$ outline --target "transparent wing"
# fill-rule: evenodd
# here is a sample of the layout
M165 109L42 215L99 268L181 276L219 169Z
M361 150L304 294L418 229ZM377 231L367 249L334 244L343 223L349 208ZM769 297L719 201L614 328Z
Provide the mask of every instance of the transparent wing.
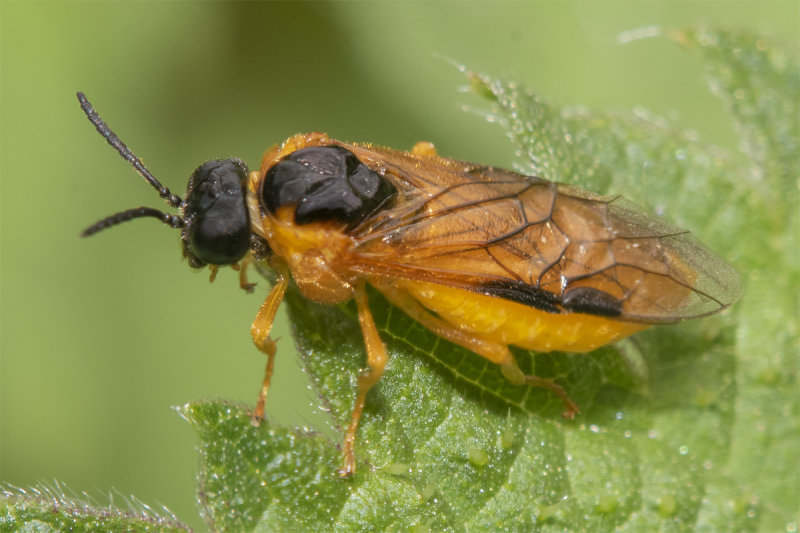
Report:
M740 294L740 281L735 271L689 233L662 222L621 197L602 197L576 188L504 170L436 157L418 157L407 153L362 146L345 145L363 161L384 174L398 188L398 198L393 207L372 216L350 231L357 244L352 269L373 275L396 276L464 288L530 304L554 312L584 312L617 316L621 319L649 323L667 323L717 312L732 304Z

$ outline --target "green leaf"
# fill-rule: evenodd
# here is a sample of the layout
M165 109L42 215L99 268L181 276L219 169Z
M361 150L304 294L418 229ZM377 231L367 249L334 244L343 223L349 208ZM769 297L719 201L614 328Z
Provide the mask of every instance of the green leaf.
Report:
M790 49L759 36L737 31L723 31L705 28L676 34L674 38L703 63L706 69L710 85L730 112L740 136L746 165L738 175L747 197L738 214L749 226L737 235L736 253L741 256L741 271L746 272L744 297L736 309L739 324L736 380L739 385L730 454L725 468L731 482L751 501L758 503L762 531L789 530L800 522L800 392L798 385L798 355L800 351L800 230L800 188L800 58L797 47ZM719 490L729 493L730 485Z
M244 408L217 402L189 404L179 409L179 413L190 422L200 438L201 470L199 477L201 512L212 529L223 531L249 531L261 522L268 531L311 530L321 523L328 523L335 517L347 494L348 486L336 473L340 460L338 451L327 439L309 432L270 427L266 422L255 428L251 423L249 414Z
M85 493L79 496L69 494L61 484L53 486L42 485L25 489L5 485L0 487L0 531L42 533L69 531L82 532L135 532L154 531L169 532L190 531L189 527L181 523L168 511L156 512L151 508L135 499L123 498L126 505L122 508L114 504L113 499L108 505L102 505L88 497Z
M797 364L797 264L785 247L794 243L785 217L796 217L795 191L774 190L795 181L797 136L789 117L774 117L768 112L791 109L792 103L742 105L732 111L739 130L750 134L745 154L731 154L702 142L676 125L645 112L605 114L556 105L513 83L470 73L475 88L492 101L491 117L502 122L525 157L525 171L601 192L620 193L693 232L745 272L746 296L730 313L649 331L587 355L516 353L523 370L559 380L582 409L575 421L562 420L560 400L542 389L510 386L495 366L476 355L439 339L374 293L368 294L375 319L391 358L385 374L368 397L356 445L358 472L350 479L339 479L340 444L318 434L263 425L253 428L246 409L213 402L188 405L181 411L199 433L201 454L200 499L208 522L215 530L238 530L603 531L778 530L797 520ZM304 367L340 435L350 421L359 370L365 365L364 347L353 304L331 307L315 305L291 289L286 297ZM733 80L761 80L758 94L781 100L796 98L796 56L753 37L716 30L679 33L681 43L700 57L719 92L740 102L738 82L727 85L714 78L714 71L734 72ZM757 50L782 59L783 75L772 61L740 60L712 46L744 50L738 58L758 57ZM789 139L768 131L778 120ZM714 36L707 45L698 35Z

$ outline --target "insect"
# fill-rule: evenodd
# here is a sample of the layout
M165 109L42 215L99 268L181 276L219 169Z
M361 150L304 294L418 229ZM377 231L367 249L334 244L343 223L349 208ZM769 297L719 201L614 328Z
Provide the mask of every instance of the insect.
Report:
M367 355L367 368L358 378L356 402L344 439L342 475L352 475L356 467L354 450L358 425L368 392L380 380L389 357L371 315L366 289L367 283L432 332L495 363L512 383L547 388L560 398L570 419L579 411L564 389L554 381L522 373L508 345L536 351L587 352L656 324L665 324L716 313L730 306L739 297L740 283L735 271L685 231L666 225L619 197L608 197L506 170L442 158L430 143L419 143L409 152L338 141L322 133L298 134L264 152L259 170L250 172L240 159L212 160L201 165L191 174L184 199L171 193L115 135L81 92L77 94L81 107L101 135L114 147L178 214L141 207L110 215L83 231L83 237L136 218L153 217L180 231L183 254L192 268L210 267L212 282L219 266L228 265L240 270L240 287L252 291L246 275L247 265L267 266L276 273L276 281L256 316L251 331L255 346L268 357L253 421L262 419L277 347L269 332L291 278L303 296L326 305L355 300Z

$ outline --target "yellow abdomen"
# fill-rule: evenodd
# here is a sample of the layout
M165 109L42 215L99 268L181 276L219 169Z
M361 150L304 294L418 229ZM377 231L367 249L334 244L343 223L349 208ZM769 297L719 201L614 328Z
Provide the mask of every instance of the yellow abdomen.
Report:
M619 321L611 318L575 313L554 314L546 312L508 300L430 283L407 280L398 280L396 287L406 291L425 307L434 312L443 320L465 333L502 345L512 345L539 352L559 351L576 352L587 352L609 343L619 340L648 327L644 324Z

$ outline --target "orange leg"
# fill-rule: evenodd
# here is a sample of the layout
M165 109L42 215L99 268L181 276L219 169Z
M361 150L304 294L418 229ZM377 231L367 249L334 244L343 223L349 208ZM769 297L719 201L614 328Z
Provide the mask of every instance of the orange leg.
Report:
M252 261L251 256L247 255L241 260L240 264L234 265L234 270L239 270L239 280L240 288L244 290L248 293L253 293L256 283L250 283L247 276L247 270Z
M209 278L209 282L212 283L214 282L218 273L219 267L216 265L208 265L209 267L210 273Z
M355 471L354 445L359 422L365 403L367 393L380 379L384 372L388 359L385 346L381 340L370 310L364 283L356 288L354 296L357 304L359 321L365 342L367 354L368 369L358 377L357 399L351 417L351 421L344 439L344 465L340 472L341 476L351 476Z
M277 281L261 307L251 327L251 333L254 343L259 350L267 355L267 363L257 405L252 417L252 423L257 426L263 418L266 399L270 385L276 351L276 342L270 338L270 332L279 306L285 294L289 280L288 274L279 271Z
M488 340L468 333L433 315L415 299L405 291L394 287L388 283L384 283L377 280L371 280L374 286L382 292L390 302L401 309L412 318L438 336L468 349L500 366L503 374L510 382L516 385L526 384L546 389L557 395L562 401L565 407L562 417L572 419L579 411L578 406L571 400L563 388L552 380L532 375L525 375L518 366L516 360L506 345Z
M556 383L551 379L542 378L534 375L525 375L519 368L513 355L509 353L510 358L501 364L501 371L506 379L515 384L520 384L524 383L528 385L546 389L558 396L566 408L561 417L572 419L579 413L579 408L569 397L563 387Z
M249 283L246 273L247 268L252 260L250 256L246 256L240 263L234 263L230 265L232 269L239 272L239 278L240 288L251 294L257 284L253 283ZM219 269L219 265L208 265L210 271L209 282L213 283L217 276Z

